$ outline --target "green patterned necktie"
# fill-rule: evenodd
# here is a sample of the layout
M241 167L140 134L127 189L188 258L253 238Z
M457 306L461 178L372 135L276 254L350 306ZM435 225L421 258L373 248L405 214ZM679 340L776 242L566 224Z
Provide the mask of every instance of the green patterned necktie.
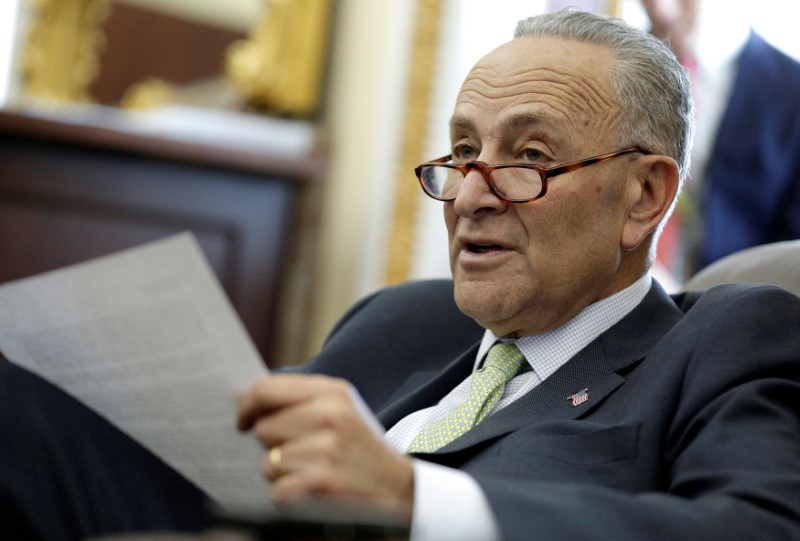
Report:
M461 436L481 422L492 410L500 400L504 392L505 385L519 370L526 358L514 343L496 343L489 351L483 367L473 374L470 392L465 402L454 409L443 418L432 422L425 426L409 445L407 453L433 452Z

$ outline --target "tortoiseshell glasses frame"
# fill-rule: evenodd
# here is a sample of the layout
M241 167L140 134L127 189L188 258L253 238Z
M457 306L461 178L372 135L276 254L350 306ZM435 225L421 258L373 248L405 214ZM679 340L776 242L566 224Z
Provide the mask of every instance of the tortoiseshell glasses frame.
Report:
M452 201L457 197L461 183L471 169L478 171L498 198L514 203L523 203L533 201L542 197L546 194L550 178L577 170L594 164L601 163L625 154L637 152L648 154L650 153L641 147L631 147L560 165L547 168L534 164L514 163L490 165L479 161L460 163L451 163L452 156L448 155L415 167L415 172L422 188L427 195L439 201Z

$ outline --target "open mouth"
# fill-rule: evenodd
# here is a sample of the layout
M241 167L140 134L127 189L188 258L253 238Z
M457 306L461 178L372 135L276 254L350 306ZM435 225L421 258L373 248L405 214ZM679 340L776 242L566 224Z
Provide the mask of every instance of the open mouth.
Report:
M464 247L468 252L473 253L481 254L493 251L504 250L503 246L496 244L487 244L465 243Z

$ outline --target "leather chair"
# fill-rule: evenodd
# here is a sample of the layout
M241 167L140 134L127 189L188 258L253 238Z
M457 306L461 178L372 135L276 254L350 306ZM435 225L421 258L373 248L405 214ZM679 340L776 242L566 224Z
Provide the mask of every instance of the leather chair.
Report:
M681 289L686 291L706 289L717 284L737 282L773 284L800 296L800 240L791 240L752 247L732 254L715 262L685 282Z

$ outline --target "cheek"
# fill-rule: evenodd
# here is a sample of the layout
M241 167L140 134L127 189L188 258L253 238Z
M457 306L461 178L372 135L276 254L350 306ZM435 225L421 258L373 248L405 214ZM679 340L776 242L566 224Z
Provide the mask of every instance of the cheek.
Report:
M570 247L570 239L574 238L576 223L575 204L578 200L573 193L554 192L556 193L548 193L548 197L552 195L550 199L545 198L537 201L530 207L518 207L519 220L524 226L527 237L528 250L532 257L537 258L540 262L549 260L554 254Z
M459 218L459 217L454 208L454 202L443 202L443 216L449 239L452 240L454 237Z
M547 276L554 285L569 281L570 277L591 269L587 262L605 265L607 260L615 259L620 237L619 224L614 210L607 199L608 191L601 186L598 193L595 184L584 186L585 190L566 190L554 193L548 205L538 208L537 216L524 216L523 221L526 225L528 236L528 262L543 276Z
M560 192L554 198L553 210L554 220L558 220L562 236L569 238L581 237L587 235L598 239L617 229L619 211L618 204L621 196L610 187L604 184L602 180L594 182L590 181L577 188Z
M454 202L443 202L443 214L448 233L448 235L452 238L455 229L455 225L457 220L457 216L454 209Z

